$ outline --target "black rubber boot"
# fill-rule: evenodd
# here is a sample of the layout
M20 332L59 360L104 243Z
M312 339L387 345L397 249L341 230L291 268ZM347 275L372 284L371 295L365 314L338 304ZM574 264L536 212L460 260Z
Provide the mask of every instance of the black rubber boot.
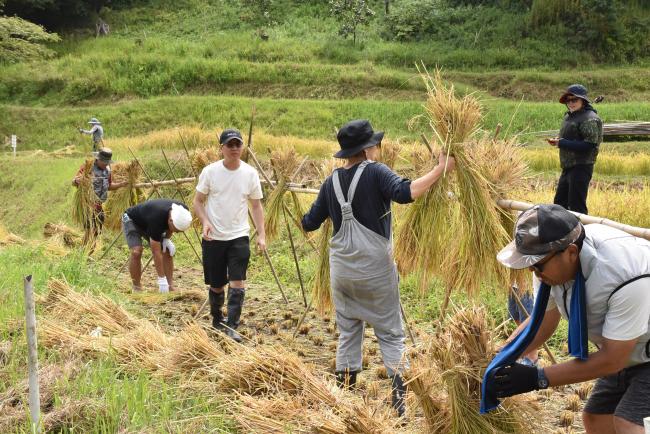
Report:
M227 305L228 309L227 319L226 323L227 327L225 331L227 335L237 342L241 342L242 340L241 336L235 331L239 325L244 300L245 288L229 288L228 295L228 301Z
M353 371L346 370L342 371L335 371L336 377L336 383L339 388L348 390L353 389L356 383L358 371Z
M399 374L395 374L395 375L391 377L392 401L392 406L397 412L399 417L403 416L405 412L405 400L406 388L404 384L403 379Z
M221 331L224 329L223 325L224 321L222 309L225 301L225 295L223 291L219 293L215 292L208 288L209 296L210 311L212 318L212 324L214 328Z

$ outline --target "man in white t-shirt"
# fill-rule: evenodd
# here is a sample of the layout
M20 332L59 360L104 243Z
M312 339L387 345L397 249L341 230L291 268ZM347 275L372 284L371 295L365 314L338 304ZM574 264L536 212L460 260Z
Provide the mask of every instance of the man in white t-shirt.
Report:
M588 433L643 433L643 418L650 415L650 242L610 227L598 224L582 225L576 216L558 205L538 205L521 214L515 227L515 239L496 256L502 264L515 269L529 268L544 283L550 286L550 293L541 324L525 352L539 348L555 331L561 317L583 326L588 338L599 350L585 356L585 360L576 359L543 368L531 367L516 363L500 368L496 373L496 397L501 398L551 386L557 386L598 379L583 412L584 425ZM584 306L571 305L574 291L583 291L580 282L584 282L584 294L578 294L577 305L583 296Z
M261 202L263 196L258 173L254 168L241 160L243 141L240 132L234 129L225 129L220 136L220 149L224 159L208 165L204 168L199 177L193 207L195 213L203 223L202 244L204 280L209 287L209 299L213 327L222 331L237 342L241 342L241 336L236 332L240 319L244 299L246 274L250 255L249 238L248 205L250 201L252 217L257 229L257 247L261 250L266 250L263 208ZM227 308L227 319L224 326L222 310L225 300L225 284L229 284Z

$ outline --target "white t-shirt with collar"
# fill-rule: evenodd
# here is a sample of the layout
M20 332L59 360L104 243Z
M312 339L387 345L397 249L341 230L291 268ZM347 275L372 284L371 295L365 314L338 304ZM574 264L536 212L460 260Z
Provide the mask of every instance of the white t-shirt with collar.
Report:
M248 221L248 200L255 199L262 199L263 195L258 172L252 167L241 160L238 170L230 170L224 166L222 159L205 167L199 176L196 190L206 195L205 208L208 219L217 233L212 234L212 239L226 241L249 235L250 227Z
M585 281L586 309L589 340L600 347L604 338L614 340L630 340L638 338L638 342L633 351L627 366L650 362L650 242L610 227L598 224L585 225L585 239L580 254L580 262ZM564 318L569 319L573 280L562 285L552 286L547 311L557 307Z

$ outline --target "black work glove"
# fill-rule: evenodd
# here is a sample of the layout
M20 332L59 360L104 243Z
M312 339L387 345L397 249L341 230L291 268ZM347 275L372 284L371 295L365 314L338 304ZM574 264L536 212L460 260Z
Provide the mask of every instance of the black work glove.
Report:
M529 366L518 363L514 363L497 370L494 375L494 390L497 398L503 398L528 392L539 389L538 382L538 368Z

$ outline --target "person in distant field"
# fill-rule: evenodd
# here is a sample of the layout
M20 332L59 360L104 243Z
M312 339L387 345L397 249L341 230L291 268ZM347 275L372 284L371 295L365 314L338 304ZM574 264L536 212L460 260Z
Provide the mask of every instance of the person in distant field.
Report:
M154 264L158 277L159 292L163 293L174 291L173 276L173 259L176 249L170 238L174 233L185 231L191 226L192 216L186 205L181 202L165 199L153 199L128 208L122 218L122 229L130 251L129 269L133 291L141 291L141 276L142 272L141 263L143 248L143 239L147 240L151 249Z
M243 140L239 130L227 129L221 133L219 142L223 159L206 166L199 175L193 207L195 213L201 221L203 226L202 252L205 284L209 286L209 299L213 327L237 342L241 342L242 338L236 330L239 325L244 300L246 273L250 256L248 211L250 202L252 218L257 230L257 247L261 250L266 250L264 215L261 200L263 195L258 172L242 160ZM228 283L227 318L224 325L222 310L225 300L225 287Z
M565 115L560 131L560 136L546 141L552 146L558 147L561 167L562 171L557 186L554 203L562 206L566 209L580 213L587 214L587 194L599 150L599 146L603 138L603 126L602 122L587 96L587 90L583 85L575 84L568 87L559 99L560 103L565 104L568 110Z
M92 126L90 130L86 130L81 128L78 129L80 133L85 134L92 135L93 147L93 151L97 151L99 149L103 146L103 139L104 131L100 121L96 117L92 117L88 123Z
M114 190L127 185L128 181L119 182L117 183L113 182L110 165L112 162L112 151L108 148L102 148L98 152L94 152L95 160L92 169L92 180L93 188L97 198L94 209L94 214L90 221L86 223L85 234L83 243L86 245L92 240L96 239L101 231L105 217L103 206L107 199L109 190ZM84 166L82 165L75 176L72 181L73 186L78 187L80 181L83 175Z

